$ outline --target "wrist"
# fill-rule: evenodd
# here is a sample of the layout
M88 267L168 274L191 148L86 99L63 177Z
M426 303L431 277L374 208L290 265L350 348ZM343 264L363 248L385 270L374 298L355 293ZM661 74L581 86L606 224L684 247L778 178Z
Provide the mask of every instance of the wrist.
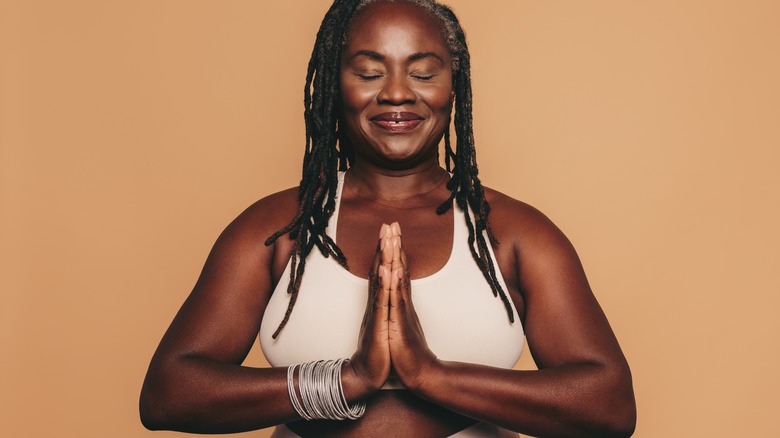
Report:
M425 394L429 388L434 388L441 383L445 373L445 369L444 362L434 356L431 360L427 362L419 368L413 379L408 379L402 383L411 391L418 394Z
M350 360L346 362L342 365L342 385L345 397L350 402L360 401L366 398L378 390L380 387L375 387L361 377L361 374L355 369L354 362Z
M292 408L305 420L316 420L320 419L335 420L355 420L361 417L365 411L365 402L359 402L349 403L344 392L342 374L344 365L349 359L339 359L335 360L324 360L290 365L287 370L288 391ZM298 369L297 392L295 386L295 373Z

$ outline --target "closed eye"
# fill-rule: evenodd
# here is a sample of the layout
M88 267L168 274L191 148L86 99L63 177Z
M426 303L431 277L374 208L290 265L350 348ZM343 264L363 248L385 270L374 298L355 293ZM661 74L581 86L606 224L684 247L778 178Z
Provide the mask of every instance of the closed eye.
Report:
M368 80L374 80L378 79L382 77L382 74L374 73L355 73L353 74L362 80L370 81Z

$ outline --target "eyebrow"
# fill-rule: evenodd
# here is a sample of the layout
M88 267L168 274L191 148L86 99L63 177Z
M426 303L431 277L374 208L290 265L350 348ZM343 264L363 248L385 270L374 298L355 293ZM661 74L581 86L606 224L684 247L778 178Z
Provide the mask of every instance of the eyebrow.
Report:
M348 59L351 61L356 58L360 56L364 56L377 61L385 61L385 56L377 52L369 50L359 50L353 55ZM443 63L445 62L440 56L433 52L419 52L413 54L408 57L408 61L416 61L421 59L430 58L434 58Z

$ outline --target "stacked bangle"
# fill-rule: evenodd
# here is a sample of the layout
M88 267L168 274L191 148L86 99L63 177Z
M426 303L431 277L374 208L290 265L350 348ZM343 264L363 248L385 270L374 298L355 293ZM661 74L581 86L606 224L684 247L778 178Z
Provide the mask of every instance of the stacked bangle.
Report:
M352 407L348 404L344 395L341 377L341 367L349 359L338 359L325 361L321 360L302 364L296 364L289 366L287 375L289 396L292 404L297 413L305 420L321 419L338 420L354 420L360 418L365 412L365 402L356 403ZM298 389L300 393L300 402L296 394L294 382L295 369L299 369L298 378Z

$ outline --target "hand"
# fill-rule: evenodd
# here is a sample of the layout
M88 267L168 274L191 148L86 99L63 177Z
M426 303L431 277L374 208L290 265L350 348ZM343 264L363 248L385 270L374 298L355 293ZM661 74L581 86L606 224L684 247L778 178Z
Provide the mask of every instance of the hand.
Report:
M425 379L426 374L437 359L428 346L411 298L411 286L407 266L407 261L401 240L401 231L398 223L394 223L390 226L392 253L389 287L389 349L393 368L401 382L408 388L413 390L419 387Z
M379 240L369 275L369 286L367 306L361 326L357 350L353 355L349 363L364 387L362 392L364 396L372 393L381 388L389 376L391 368L391 363L388 339L388 330L389 308L393 246L391 240L391 229L389 225L383 224L380 231Z

